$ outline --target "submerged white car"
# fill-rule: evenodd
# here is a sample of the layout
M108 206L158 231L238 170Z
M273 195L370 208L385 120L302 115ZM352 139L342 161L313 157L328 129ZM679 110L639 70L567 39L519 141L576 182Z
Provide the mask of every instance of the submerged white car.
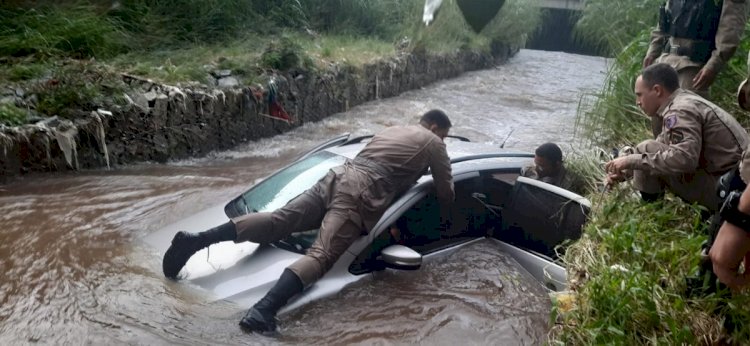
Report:
M546 288L557 291L566 288L566 270L556 262L555 247L568 239L578 239L590 208L590 202L579 195L552 185L519 176L522 167L533 161L533 154L472 142L460 137L446 138L447 149L452 163L456 197L449 229L440 225L437 199L434 193L431 175L427 172L411 189L395 200L372 230L355 241L323 277L288 304L281 312L296 308L308 302L332 295L353 282L373 278L372 272L387 268L413 270L436 255L452 251L484 238L493 239ZM273 285L286 267L301 257L316 238L317 229L292 235L284 240L266 245L226 242L213 245L193 255L181 272L183 281L206 290L217 300L230 300L246 308L260 300ZM163 255L175 234L180 230L195 233L223 224L233 217L248 213L271 211L282 206L317 182L330 169L356 156L372 136L352 138L348 135L343 135L320 145L287 166L226 203L206 210L147 236L145 240ZM402 244L393 244L389 230L395 224L402 233Z

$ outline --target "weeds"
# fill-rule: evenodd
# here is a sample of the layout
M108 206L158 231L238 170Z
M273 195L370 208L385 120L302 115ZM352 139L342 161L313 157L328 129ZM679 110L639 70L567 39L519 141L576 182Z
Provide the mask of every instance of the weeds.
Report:
M10 56L15 57L33 55L45 57L62 55L78 58L95 56L102 57L109 57L125 51L128 38L128 34L121 29L115 20L98 14L93 6L74 5L66 7L43 7L31 9L0 7L0 56Z
M52 116L56 115L65 118L73 118L81 114L88 114L88 111L113 103L109 100L123 94L126 88L122 80L111 71L95 64L76 61L67 61L57 68L51 78L39 81L32 85L30 92L37 95L38 101L35 108L39 113Z
M27 111L9 103L0 103L0 124L6 124L11 126L18 125L25 123L27 116L28 112Z

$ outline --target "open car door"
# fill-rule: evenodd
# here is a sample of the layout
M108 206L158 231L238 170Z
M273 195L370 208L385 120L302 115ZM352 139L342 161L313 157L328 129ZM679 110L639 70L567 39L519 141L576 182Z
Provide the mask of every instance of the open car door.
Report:
M563 244L567 240L575 240L580 238L583 226L587 219L591 204L589 200L570 191L533 179L522 177L518 177L514 185L508 202L502 209L502 228L493 235L503 241L553 258L557 257L556 247Z

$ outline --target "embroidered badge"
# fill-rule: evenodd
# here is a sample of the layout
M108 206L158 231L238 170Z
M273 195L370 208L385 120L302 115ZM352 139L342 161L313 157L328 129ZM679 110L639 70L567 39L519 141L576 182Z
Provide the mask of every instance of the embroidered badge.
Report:
M664 127L665 125L666 129L670 129L674 128L677 122L677 116L675 115L668 115L664 120Z

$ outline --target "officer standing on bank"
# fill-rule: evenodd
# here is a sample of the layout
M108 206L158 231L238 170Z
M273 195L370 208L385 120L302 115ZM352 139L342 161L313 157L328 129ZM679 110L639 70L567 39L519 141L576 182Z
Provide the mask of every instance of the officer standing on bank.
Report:
M658 27L652 33L648 51L643 61L644 68L654 63L667 63L678 71L681 89L693 91L704 97L708 97L708 89L718 74L734 54L740 42L747 18L747 0L669 0L660 7ZM661 123L652 123L652 130L656 137L661 129Z

